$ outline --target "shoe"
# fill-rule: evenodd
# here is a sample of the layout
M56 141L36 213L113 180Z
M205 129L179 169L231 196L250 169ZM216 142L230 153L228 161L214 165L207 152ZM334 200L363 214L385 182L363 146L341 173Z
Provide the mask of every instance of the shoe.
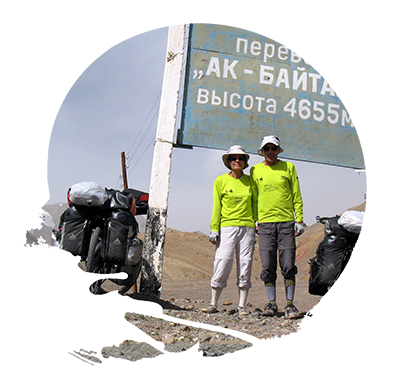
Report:
M284 310L285 318L290 319L296 319L300 317L300 313L296 307L292 304L290 304L286 306Z
M277 302L269 302L264 308L264 310L263 315L266 316L272 317L276 315L278 311L278 307L276 303Z
M211 305L206 308L201 309L202 312L209 313L216 313L217 311L216 307L215 307Z
M249 313L246 309L245 307L239 307L238 305L238 310L239 316L245 316L249 315Z

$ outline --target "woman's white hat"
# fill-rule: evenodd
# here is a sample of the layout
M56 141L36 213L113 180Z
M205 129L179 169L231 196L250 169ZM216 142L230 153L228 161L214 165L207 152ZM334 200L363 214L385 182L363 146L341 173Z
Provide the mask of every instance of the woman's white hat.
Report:
M258 154L262 156L264 155L262 150L265 145L269 143L271 143L279 147L280 149L280 153L284 151L283 150L280 146L280 141L278 137L274 135L268 135L270 136L266 136L262 139L260 148L258 150Z
M233 145L235 146L231 146L228 150L222 157L223 162L225 166L229 169L231 169L230 164L229 160L228 162L229 155L244 155L246 159L244 169L248 167L248 161L250 157L250 155L246 153L245 149L239 145Z

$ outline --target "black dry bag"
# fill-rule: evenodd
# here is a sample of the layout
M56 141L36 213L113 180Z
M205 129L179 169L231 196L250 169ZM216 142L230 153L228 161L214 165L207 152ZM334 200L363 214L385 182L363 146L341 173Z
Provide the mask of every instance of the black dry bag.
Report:
M75 256L87 257L88 246L90 241L90 228L88 216L85 210L74 206L71 206L62 214L60 223L61 231L60 249L61 248L69 252Z
M327 235L319 245L315 257L310 260L309 292L310 294L323 296L339 277L347 264L353 248L345 237L337 235Z

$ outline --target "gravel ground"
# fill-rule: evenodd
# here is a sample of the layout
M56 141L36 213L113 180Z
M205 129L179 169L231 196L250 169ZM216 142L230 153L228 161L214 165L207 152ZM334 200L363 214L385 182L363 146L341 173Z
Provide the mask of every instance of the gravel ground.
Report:
M183 342L188 343L206 342L215 343L240 343L245 342L238 338L219 332L217 328L224 328L241 332L255 337L261 339L277 337L295 332L299 329L299 325L304 314L298 319L292 320L286 319L281 311L276 317L269 317L263 316L261 308L255 308L249 303L247 309L250 315L244 316L239 315L234 304L227 301L222 303L218 312L210 314L202 312L201 309L206 307L209 303L202 300L191 301L189 298L176 300L172 298L170 301L171 305L162 311L165 315L188 321L193 323L193 325L181 325L174 322L159 319L148 316L138 315L134 313L128 313L124 316L128 321L135 325L156 340L161 341L166 344ZM215 331L211 331L196 327L194 323L201 323L215 326Z
M263 316L261 310L257 308L253 310L251 306L248 307L250 314L246 316L240 316L230 303L223 304L221 310L212 314L201 312L201 307L207 306L203 300L191 302L190 299L171 300L168 309L164 309L163 313L169 316L190 321L194 323L198 322L216 326L216 330L214 331L162 319L150 316L133 313L125 313L125 319L156 340L163 342L165 352L182 352L199 343L199 351L206 357L215 357L241 350L252 346L252 344L237 337L218 331L218 327L237 330L261 339L284 336L297 331L302 319L291 320L285 319L281 313L272 318ZM127 340L118 346L104 347L101 355L106 358L113 357L136 361L146 357L150 358L164 354L146 343Z
M107 358L112 357L119 358L131 361L136 361L145 358L153 358L165 354L146 343L127 340L118 346L106 347L102 348L102 357ZM199 350L203 355L205 357L216 357L221 356L227 353L231 353L252 346L250 343L232 343L228 344L216 343L200 343ZM182 352L187 350L195 344L180 342L182 343L168 344L165 345L165 352Z
M83 363L91 365L101 365L109 359L121 359L131 364L143 365L139 361L146 358L150 361L156 357L167 353L188 352L209 356L225 354L251 345L252 341L257 338L281 337L299 329L307 317L317 305L319 297L308 294L308 281L298 278L296 288L295 303L301 313L301 318L293 320L286 319L282 312L285 302L283 282L278 280L277 289L278 315L274 317L267 317L262 315L266 297L265 288L256 277L249 295L247 309L250 314L246 316L240 316L236 311L238 294L234 279L230 280L227 288L223 291L217 313L207 314L200 310L210 304L210 280L164 281L161 297L158 303L164 308L162 313L155 317L126 313L128 318L139 332L146 334L147 343L123 343L117 346L101 349L97 353L82 350L75 353L75 357Z

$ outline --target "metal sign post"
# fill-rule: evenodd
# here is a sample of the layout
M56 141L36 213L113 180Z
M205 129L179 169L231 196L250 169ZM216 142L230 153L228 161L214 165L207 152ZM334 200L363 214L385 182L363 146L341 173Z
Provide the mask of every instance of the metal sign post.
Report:
M166 225L172 152L174 140L175 126L177 114L178 98L182 72L184 45L185 25L178 25L169 27L168 44L158 122L154 151L149 193L149 206L146 224L143 257L142 275L140 285L140 292L149 295L159 297L161 286Z

